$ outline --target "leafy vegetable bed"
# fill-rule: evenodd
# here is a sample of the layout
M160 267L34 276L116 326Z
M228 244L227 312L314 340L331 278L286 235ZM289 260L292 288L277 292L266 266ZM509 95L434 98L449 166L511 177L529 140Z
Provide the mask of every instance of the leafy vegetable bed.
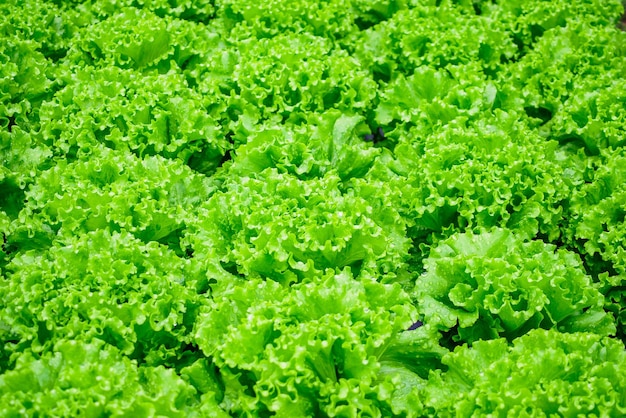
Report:
M261 1L233 0L8 0L0 3L0 233L0 417L151 416L210 417L622 416L626 415L626 34L618 28L624 10L619 0L544 1L396 0Z

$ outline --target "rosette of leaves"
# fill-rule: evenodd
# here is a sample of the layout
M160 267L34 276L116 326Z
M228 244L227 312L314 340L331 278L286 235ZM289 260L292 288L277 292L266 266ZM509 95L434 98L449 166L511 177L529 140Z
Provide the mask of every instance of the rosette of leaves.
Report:
M126 232L109 232L102 230L84 234L70 240L63 245L57 244L44 251L31 251L16 255L6 267L0 286L3 296L0 317L0 332L3 349L8 357L1 368L12 367L16 359L26 352L46 353L61 339L101 340L142 364L180 366L195 358L190 346L189 333L194 325L196 312L202 302L196 294L195 284L197 276L193 273L188 260L179 257L173 252L154 242L146 244Z
M233 142L237 145L245 143L267 125L274 127L290 122L302 126L310 114L335 109L348 113L365 113L375 105L377 85L368 74L348 52L335 47L330 40L306 33L296 34L282 34L269 38L229 41L219 54L220 60L207 60L192 71L198 80L197 91L201 92L206 99L208 107L216 107L212 102L220 101L224 103L222 123L231 133Z
M68 61L70 65L94 66L101 68L112 66L127 69L135 69L141 71L145 71L158 65L170 58L174 51L174 36L168 32L168 24L171 20L159 17L149 10L132 7L117 7L110 8L110 14L90 11L88 7L83 8L83 18L86 22L81 29L81 35L68 55Z
M619 336L624 339L626 319L626 300L624 296L624 286L626 282L626 219L626 186L626 157L621 150L602 150L599 157L589 161L586 173L587 182L575 190L569 210L570 216L570 227L567 234L569 244L581 253L587 269L600 285L600 289L606 297L606 309L614 314L618 325Z
M447 370L432 373L426 392L426 409L431 415L464 417L509 416L541 417L552 416L600 416L617 417L626 414L626 385L621 377L626 371L626 353L622 344L614 339L593 333L563 333L552 330L534 330L508 344L505 339L475 342L472 347L464 346L442 357Z
M383 83L393 82L398 76L409 76L421 66L438 69L474 64L478 71L492 76L502 69L509 60L517 55L517 47L499 20L487 15L476 15L471 2L431 1L412 2L409 8L401 9L387 19L382 19L374 25L369 25L359 32L353 32L349 38L349 46L365 68L370 69L374 78Z
M226 178L221 190L198 208L197 216L189 221L184 243L200 258L219 271L225 271L251 278L265 278L287 283L313 279L329 270L339 271L349 266L356 276L363 269L382 276L393 275L405 260L408 244L402 219L389 201L384 189L363 183L346 184L332 171L323 177L306 180L269 168L260 173L235 179Z
M622 150L611 151L607 150L602 152L599 158L590 162L587 178L587 182L575 191L570 209L571 238L575 247L579 249L586 259L589 270L595 275L605 272L612 276L619 275L626 276L626 252L625 248L626 240L626 156Z
M436 132L453 121L463 124L489 116L493 110L502 107L507 99L504 89L487 79L475 63L469 63L449 66L445 69L432 68L426 65L416 67L410 75L400 75L382 89L378 106L375 110L375 121L382 126L396 127L408 129L415 126L424 134ZM516 106L506 106L507 110L514 111Z
M42 103L53 96L54 92L59 89L56 67L39 51L40 47L35 41L5 36L0 47L0 134L3 142L8 138L15 136L20 137L27 133L38 131L40 127L39 118L39 113Z
M120 231L131 233L145 242L156 241L169 246L180 254L179 238L185 227L186 218L195 210L195 206L208 197L215 188L209 178L197 174L179 161L168 160L158 156L141 159L130 153L114 151L102 146L89 147L89 157L69 163L61 161L52 168L42 173L25 195L27 201L7 232L8 244L18 251L24 252L32 248L46 248L55 240L66 240L87 232L99 230Z
M322 2L295 2L287 0L272 0L261 3L247 0L243 1L226 0L221 2L217 14L225 28L232 32L234 36L243 39L252 37L260 39L269 38L286 33L290 35L306 33L331 40L340 40L358 29L357 25L358 19L365 19L374 17L383 18L391 15L399 8L404 7L406 2L402 0L396 0L392 2L352 0L346 1L333 0Z
M440 366L439 359L446 352L437 344L437 332L433 328L405 331L417 314L407 294L397 285L382 284L369 277L354 278L347 269L337 274L326 274L313 281L286 286L271 280L234 278L218 280L214 287L213 298L199 314L194 341L218 369L223 382L222 390L216 398L220 406L230 413L275 414L279 416L312 416L316 415L385 416L403 414L414 416L420 412L420 394L430 369Z
M370 133L370 129L362 115L332 110L320 114L312 112L301 119L307 123L286 123L267 126L251 134L246 143L237 148L235 157L230 165L222 172L220 176L250 176L272 167L281 173L286 173L303 180L323 177L327 174L334 173L345 183L352 179L364 178L381 152L380 148L373 147L362 139L364 135Z
M615 320L602 309L603 298L591 277L586 274L580 258L574 253L539 240L526 241L508 230L502 228L489 231L457 233L437 243L424 262L425 272L416 282L415 293L419 309L423 312L425 322L438 324L450 339L443 344L473 343L478 340L502 337L512 340L534 328L557 328L564 332L588 331L604 335L615 334Z
M211 173L216 169L229 146L215 120L203 106L201 96L189 89L183 76L174 72L165 74L143 74L130 70L124 70L114 67L101 69L88 68L79 70L53 98L42 105L40 117L44 127L41 133L43 140L52 144L55 154L71 161L77 157L79 153L88 154L91 147L101 144L113 149L130 151L139 156L160 155L167 158L180 160L202 173Z
M617 148L623 144L625 118L623 86L626 78L624 67L624 54L626 42L626 34L610 26L599 26L583 21L564 27L546 32L527 55L508 68L507 83L521 92L525 112L533 120L533 124L543 135L560 143L563 147L575 152L580 149L588 155L598 155L601 148Z
M154 367L138 366L137 362L121 354L119 350L97 339L89 342L79 339L60 339L55 341L53 349L42 354L26 352L17 359L15 366L0 375L0 402L2 402L1 417L34 416L40 415L62 417L82 415L87 416L104 416L111 415L187 417L206 416L223 418L209 394L199 393L189 381L194 369L189 368L179 375L174 370L159 366ZM205 388L212 382L205 377Z
M548 35L553 32L557 32L563 28L575 27L582 23L586 23L597 28L613 27L623 12L623 7L620 0L585 1L574 4L565 0L558 0L547 3L530 0L522 0L524 1L501 3L496 4L489 1L479 1L473 3L475 8L481 15L490 20L496 22L508 32L520 50L520 57L535 50L544 35Z
M398 209L409 226L409 236L420 241L434 234L438 235L480 227L488 228L499 226L513 229L529 238L543 236L554 242L562 235L565 222L563 206L569 197L571 188L582 181L580 173L561 161L567 158L561 154L556 142L548 142L519 121L515 114L498 110L469 124L462 118L438 127L436 132L427 135L418 127L402 131L396 130L388 135L398 138L392 153L383 153L374 163L365 178L384 182L401 196L398 200Z
M62 61L75 41L83 19L77 10L70 8L64 8L60 3L43 0L7 0L0 5L0 10L5 17L0 25L0 31L4 36L3 48L11 44L10 39L19 40L17 39L28 40L31 45L46 58L37 61L37 65L43 68ZM42 79L38 77L33 77L32 82L36 83ZM22 44L25 51L29 49L26 44ZM40 86L45 89L45 84ZM32 72L31 76L36 76Z
M81 9L82 14L86 14L90 12L98 16L106 16L113 15L127 8L132 7L150 12L162 18L171 17L185 21L206 23L214 17L216 8L215 4L215 0L144 0L140 3L135 0L97 0L95 1L82 2Z

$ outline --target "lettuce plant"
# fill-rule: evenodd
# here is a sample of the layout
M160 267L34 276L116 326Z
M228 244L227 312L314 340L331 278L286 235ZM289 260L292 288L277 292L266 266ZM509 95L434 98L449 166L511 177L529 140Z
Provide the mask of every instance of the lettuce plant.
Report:
M430 377L426 405L433 405L437 414L463 416L506 416L512 414L522 416L575 416L579 415L618 416L624 413L624 403L619 397L624 393L623 383L618 376L624 373L624 351L620 342L591 333L566 334L555 331L534 330L515 340L511 346L503 339L476 342L471 348L461 347L443 358L443 363L448 366L446 371Z
M623 416L626 412L625 366L626 316L626 210L626 33L620 29L625 7L620 0L543 1L423 0L269 0L9 0L0 2L0 294L0 417L158 417L324 417Z
M526 333L530 329L556 327L567 332L578 331L593 331L610 334L615 332L613 321L602 310L602 296L597 286L584 271L581 261L574 253L537 240L525 242L508 230L497 229L489 232L456 234L438 243L424 263L426 271L416 282L417 299L426 321L440 324L445 331L457 327L453 340L467 342L504 336L511 340Z

